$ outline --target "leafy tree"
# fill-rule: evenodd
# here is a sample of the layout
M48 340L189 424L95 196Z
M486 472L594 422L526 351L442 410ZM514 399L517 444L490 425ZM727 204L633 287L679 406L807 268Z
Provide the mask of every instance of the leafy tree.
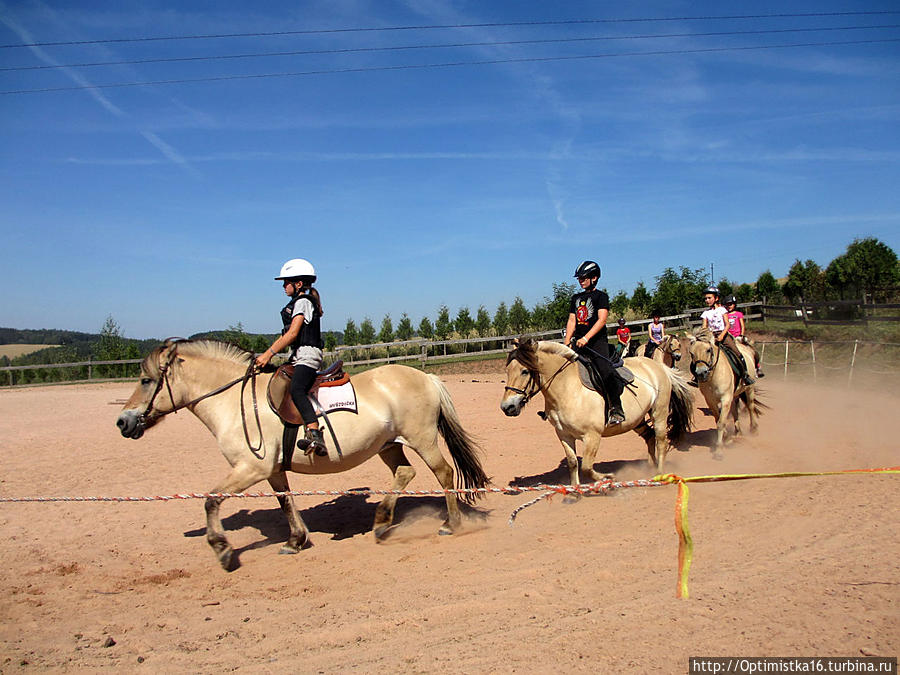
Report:
M443 340L448 337L453 328L449 313L449 308L445 305L441 305L438 311L438 315L435 324L435 334L439 340Z
M623 317L628 308L629 302L628 295L623 291L619 291L610 301L610 311L618 317Z
M343 342L346 345L352 345L359 344L359 335L357 327L353 319L352 318L348 318L344 331Z
M359 334L359 342L356 344L371 344L375 342L376 335L373 323L369 317L364 317L364 318L360 325Z
M256 335L251 338L251 350L255 353L259 354L267 350L270 346L272 341L265 335Z
M532 328L537 331L545 330L549 328L550 316L546 303L538 302L532 310L530 314L529 322Z
M523 302L522 298L517 296L510 309L508 318L509 326L514 333L522 333L527 329L530 319L529 313Z
M824 299L825 276L819 265L809 258L804 263L797 259L789 270L788 278L782 290L792 303L801 300L812 301Z
M734 290L734 286L728 279L723 277L718 283L717 285L720 294L720 298L724 298L726 296L735 294Z
M119 360L124 358L125 350L125 343L119 326L110 314L101 329L98 341L95 350L95 354L98 360Z
M402 313L401 318L398 324L396 332L396 336L399 340L404 341L411 339L414 331L410 318L406 313Z
M250 335L245 332L241 322L239 322L235 325L230 325L223 333L223 340L249 351L252 350L252 339Z
M753 301L754 292L753 287L749 284L743 283L734 290L734 294L738 303L743 303Z
M652 297L641 281L635 289L629 302L630 308L636 313L641 316L647 315L651 311Z
M378 341L384 343L393 342L394 336L392 321L389 314L383 318L378 336Z
M505 302L501 301L496 310L492 322L493 328L498 336L502 336L506 335L509 328L509 316L507 307Z
M702 306L702 291L706 287L707 279L704 269L690 269L681 265L678 273L672 268L666 268L661 275L656 277L657 283L654 294L653 301L654 306L664 315L681 313L686 308Z
M491 327L491 319L489 314L484 305L480 305L477 311L475 322L475 328L480 337L487 337Z
M756 295L755 299L760 300L765 300L769 303L774 303L778 302L782 295L782 291L781 287L769 269L761 274L756 283Z
M571 300L572 295L577 291L575 284L565 283L553 283L553 296L550 298L545 298L545 305L548 314L547 319L547 329L560 328L565 326L568 318Z
M426 339L432 339L434 336L434 327L432 323L428 317L423 317L419 324L418 333L419 337Z
M470 331L474 328L475 323L470 314L470 309L466 306L460 308L454 323L454 328L461 336L466 337L468 336Z
M327 332L324 337L325 349L326 351L333 352L337 345L337 338L333 332Z
M826 292L830 295L836 296L840 299L847 299L849 295L857 296L859 287L852 273L851 266L847 258L846 253L832 260L825 271L825 278Z
M897 284L900 280L900 270L896 253L887 245L875 238L871 237L863 239L856 239L849 245L845 254L849 275L864 293L872 295L880 289Z

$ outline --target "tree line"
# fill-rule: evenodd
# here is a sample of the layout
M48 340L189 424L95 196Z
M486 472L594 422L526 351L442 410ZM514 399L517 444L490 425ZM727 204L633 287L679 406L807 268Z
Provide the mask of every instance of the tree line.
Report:
M783 284L767 269L752 283L736 283L723 276L716 284L722 296L734 295L738 303L764 300L771 304L795 303L799 299L814 300L860 298L864 294L872 298L896 292L896 286L900 281L900 266L896 255L890 247L874 238L855 239L843 254L831 262L824 270L811 260L795 262ZM439 305L434 322L427 315L415 326L407 313L402 313L395 327L391 314L384 315L378 330L370 317L365 317L358 325L353 318L348 319L343 332L343 342L334 344L359 345L409 340L416 337L443 340L450 338L491 337L563 328L568 317L570 297L579 289L574 283L560 283L552 285L552 293L529 309L520 296L511 303L501 302L492 314L483 304L473 312L469 306L459 307L454 317L446 305ZM641 281L630 294L621 291L610 298L610 313L615 318L648 318L654 310L664 316L678 314L689 308L702 307L703 290L711 284L706 269L692 269L682 266L677 269L668 266L656 278L652 293Z

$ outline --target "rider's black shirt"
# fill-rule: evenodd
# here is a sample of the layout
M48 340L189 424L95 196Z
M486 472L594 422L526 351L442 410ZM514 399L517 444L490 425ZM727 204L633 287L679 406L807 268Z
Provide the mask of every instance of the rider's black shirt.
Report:
M595 289L590 291L584 291L573 295L570 304L570 313L575 315L576 319L574 333L570 338L573 342L587 334L596 323L598 318L598 311L602 309L609 310L609 298L606 292ZM604 346L608 346L606 325L594 336L588 344L589 347L596 349L595 345L600 344Z

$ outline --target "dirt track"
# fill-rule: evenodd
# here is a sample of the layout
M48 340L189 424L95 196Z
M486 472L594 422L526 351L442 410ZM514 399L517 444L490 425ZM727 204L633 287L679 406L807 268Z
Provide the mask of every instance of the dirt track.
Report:
M400 525L386 544L376 546L370 532L376 497L299 498L315 546L294 557L277 555L288 530L275 499L227 500L223 520L242 566L232 574L221 571L203 536L204 514L202 502L1 504L0 671L141 668L151 671L339 672L347 671L543 673L552 670L685 673L690 655L894 656L900 652L899 476L837 476L694 485L691 490L690 521L696 548L688 600L675 600L677 543L673 525L674 487L628 490L566 506L558 499L525 509L512 529L505 523L511 511L533 495L493 495L469 513L463 534L439 538L442 497L402 497L396 510ZM227 468L207 430L190 413L175 415L138 441L123 440L113 424L120 406L109 403L129 396L131 384L33 388L0 392L0 495L155 495L209 490ZM712 419L699 411L687 451L670 451L668 470L681 474L834 470L899 465L896 392L847 400L840 392L768 379L762 383L769 406L760 434L729 446L724 462L710 460ZM482 438L486 468L497 485L568 481L552 429L535 415L537 400L518 419L507 419L499 412L502 374L444 375L465 426ZM599 468L624 479L650 476L642 440L631 434L606 441ZM291 476L294 489L386 488L390 477L382 462L374 460L348 473L318 478ZM438 487L431 473L412 457L419 472L410 489Z

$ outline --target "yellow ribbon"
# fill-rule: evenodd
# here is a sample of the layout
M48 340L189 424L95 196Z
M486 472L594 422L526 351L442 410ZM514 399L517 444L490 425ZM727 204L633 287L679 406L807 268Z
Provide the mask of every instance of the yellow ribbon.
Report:
M886 467L886 468L817 472L788 472L764 474L736 474L684 477L673 474L663 474L652 477L651 482L669 484L678 483L678 493L675 506L675 528L679 538L678 563L678 580L676 598L689 599L688 577L693 555L693 542L688 525L688 505L689 495L688 482L711 482L768 478L863 474L900 474L900 467Z

